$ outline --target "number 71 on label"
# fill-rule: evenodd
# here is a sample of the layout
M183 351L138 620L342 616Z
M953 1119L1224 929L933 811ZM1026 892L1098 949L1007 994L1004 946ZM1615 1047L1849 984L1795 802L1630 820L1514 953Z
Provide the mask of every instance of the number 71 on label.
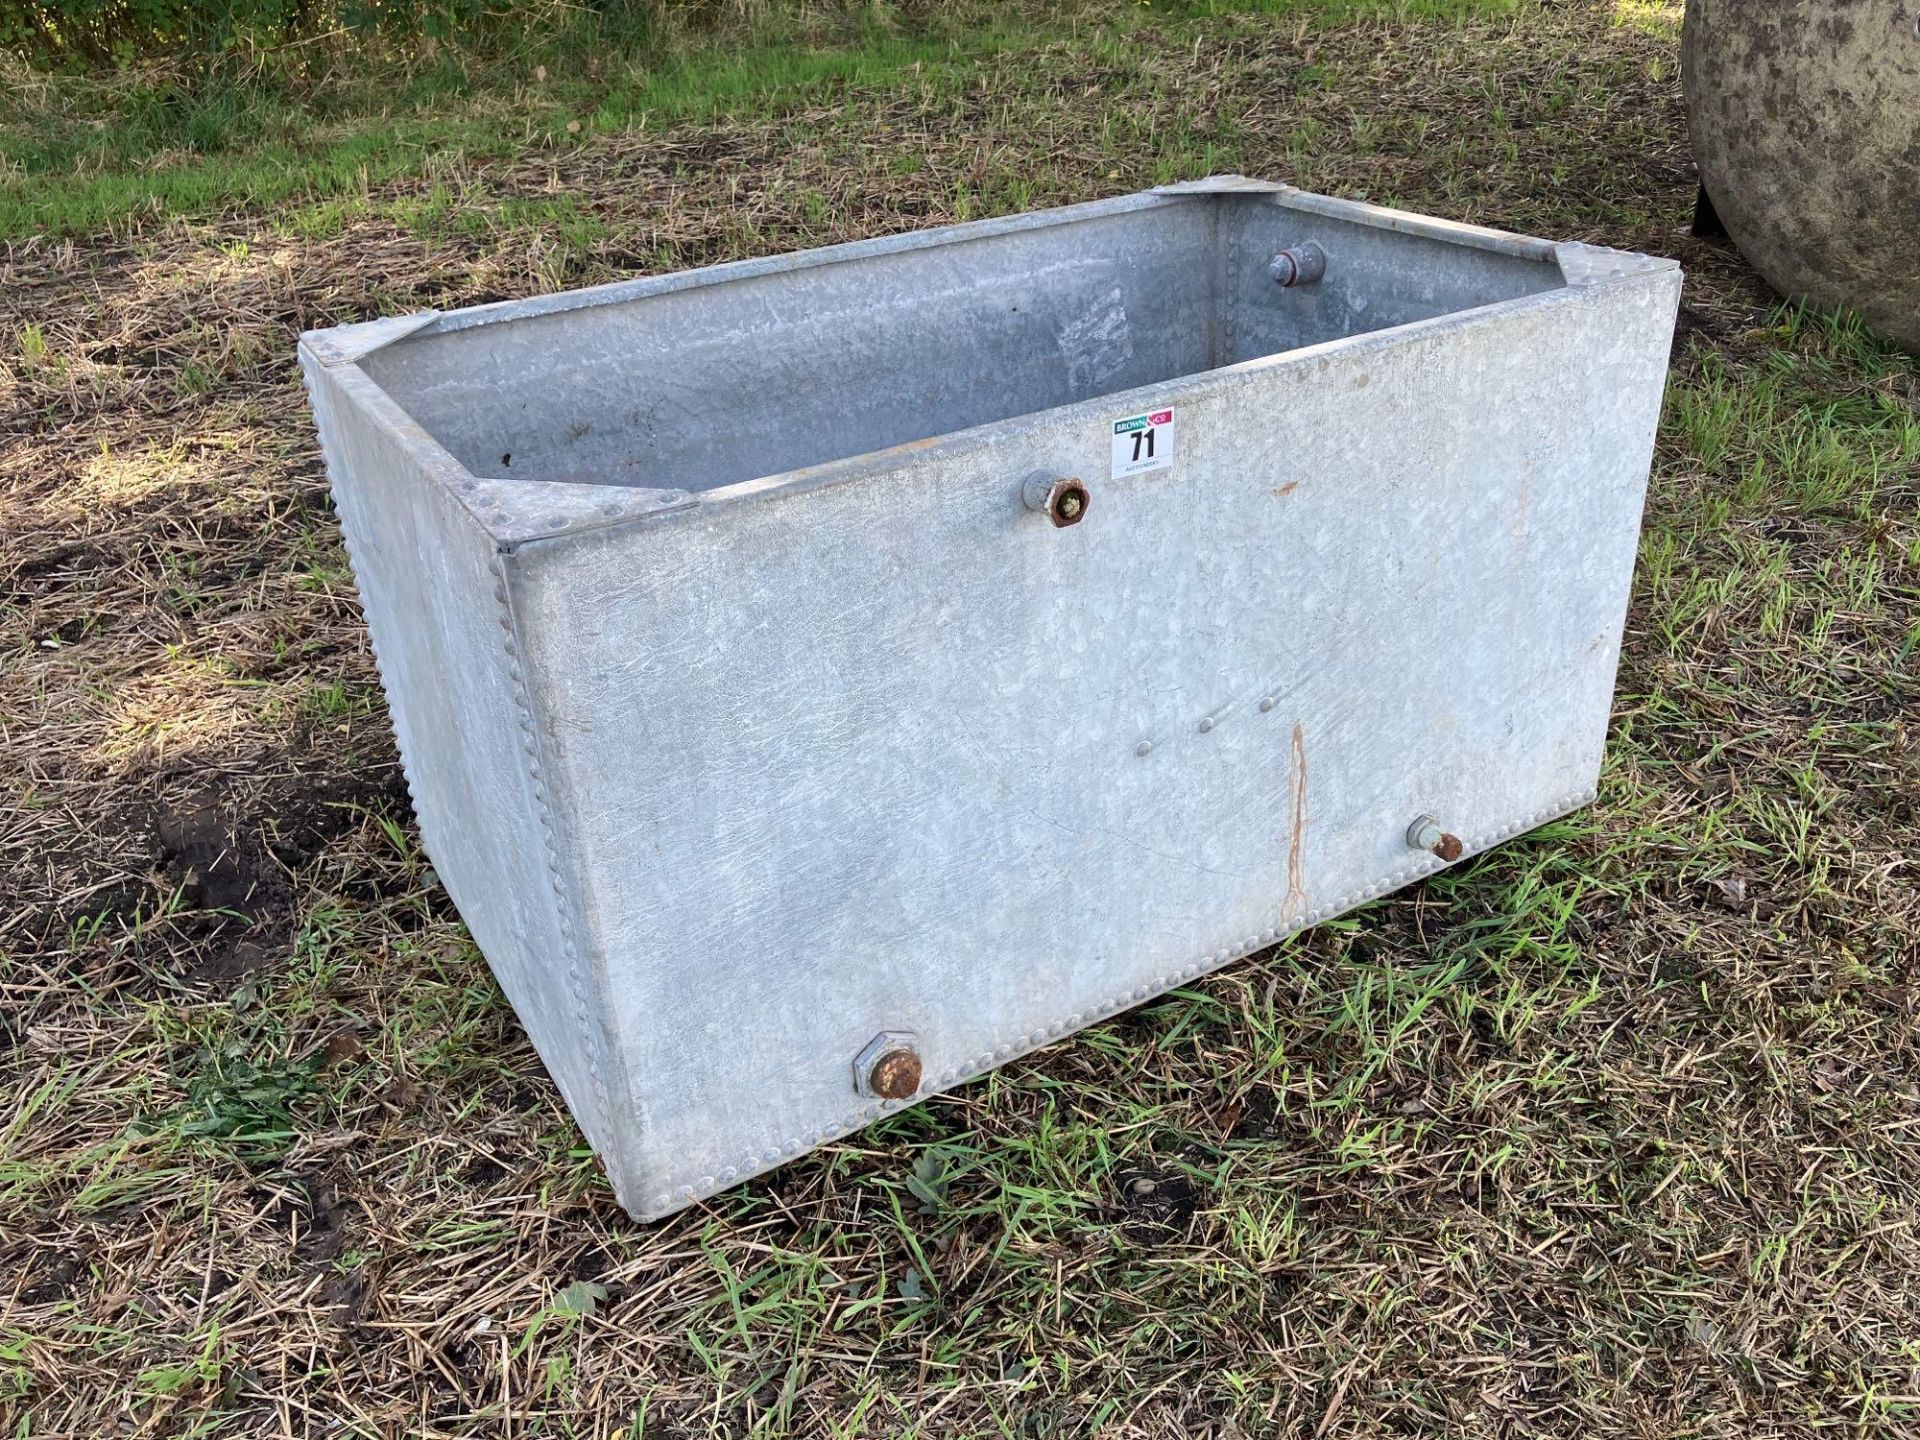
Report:
M1115 479L1168 466L1174 459L1176 440L1175 410L1168 408L1115 421L1112 428L1111 476Z

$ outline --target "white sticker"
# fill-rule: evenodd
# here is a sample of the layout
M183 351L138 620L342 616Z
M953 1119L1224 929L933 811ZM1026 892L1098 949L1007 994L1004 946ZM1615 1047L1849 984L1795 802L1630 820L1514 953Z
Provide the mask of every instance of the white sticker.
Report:
M1175 455L1176 439L1175 411L1170 408L1114 421L1113 426L1111 463L1111 477L1116 478L1138 474L1171 465Z

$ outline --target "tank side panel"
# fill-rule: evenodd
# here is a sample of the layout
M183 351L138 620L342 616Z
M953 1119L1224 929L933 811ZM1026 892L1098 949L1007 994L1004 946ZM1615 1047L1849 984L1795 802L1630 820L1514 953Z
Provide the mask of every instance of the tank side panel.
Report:
M623 1182L641 1215L661 1214L863 1124L890 1106L857 1094L851 1062L881 1034L916 1036L930 1094L1441 867L1405 840L1409 820L1428 812L1476 852L1588 802L1597 785L1679 284L1673 271L1571 289L1501 312L1217 373L1172 388L1169 464L1116 476L1115 416L1080 408L904 458L892 473L799 492L708 502L661 520L528 545L523 558L566 828L578 837L589 947L604 957L632 1080L616 1102L641 1135ZM1021 479L1041 465L1088 480L1092 507L1079 525L1059 530L1021 505Z
M505 557L429 467L404 430L359 402L368 385L351 366L329 367L303 349L302 360L334 495L427 854L588 1138L604 1150L616 1142L600 1091L605 1026L572 931L572 892L565 869L566 839L551 825L534 710L530 703Z
M1406 234L1300 209L1272 197L1244 196L1222 202L1232 268L1224 281L1235 322L1232 361L1242 361L1561 288L1562 277L1544 246L1541 260ZM1326 275L1316 282L1285 289L1268 274L1268 263L1278 251L1310 243L1319 245L1326 256Z

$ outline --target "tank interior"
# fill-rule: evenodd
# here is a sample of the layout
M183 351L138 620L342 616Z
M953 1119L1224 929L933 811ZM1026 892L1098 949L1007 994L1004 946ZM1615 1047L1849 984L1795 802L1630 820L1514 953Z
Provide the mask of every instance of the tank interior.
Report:
M826 264L814 264L493 323L427 329L366 357L366 373L475 476L707 491L1292 350L1561 287L1564 278L1552 262L1293 209L1261 194L1201 194L1139 209ZM1318 283L1283 289L1266 272L1274 253L1312 241L1327 253L1326 275Z

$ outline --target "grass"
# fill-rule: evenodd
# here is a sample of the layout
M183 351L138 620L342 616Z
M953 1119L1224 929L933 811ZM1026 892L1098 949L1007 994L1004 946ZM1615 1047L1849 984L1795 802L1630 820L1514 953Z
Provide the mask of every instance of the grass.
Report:
M1534 0L1193 0L1087 10L958 5L936 9L930 22L906 27L882 9L859 13L835 27L764 20L742 45L671 43L651 31L626 37L610 56L593 35L564 30L544 45L526 43L499 65L446 59L415 74L353 74L296 94L265 78L237 85L197 85L163 76L112 83L46 79L17 85L12 102L0 101L0 240L40 233L88 235L142 217L203 214L233 203L255 208L338 199L424 173L432 162L491 160L537 145L555 149L730 115L780 113L844 90L943 84L958 89L979 61L1060 39L1088 40L1111 55L1155 41L1159 27L1196 17L1243 14L1326 26L1373 20L1465 19L1514 13Z
M1692 198L1673 34L1648 7L1518 5L1482 13L1155 5L1003 17L983 36L963 13L792 60L685 53L559 101L521 76L242 121L184 150L172 129L65 150L8 120L10 241L0 267L0 478L8 513L4 751L17 778L0 808L0 1161L0 1425L13 1434L678 1435L1902 1435L1920 1423L1915 1220L1920 796L1920 370L1851 322L1781 307L1731 254L1685 234ZM414 831L290 352L300 328L394 310L467 303L1117 192L1226 167L1486 223L1679 255L1690 268L1601 798L1596 806L649 1228L626 1220L449 904ZM108 114L123 96L34 98L42 113ZM62 215L66 242L18 238Z

